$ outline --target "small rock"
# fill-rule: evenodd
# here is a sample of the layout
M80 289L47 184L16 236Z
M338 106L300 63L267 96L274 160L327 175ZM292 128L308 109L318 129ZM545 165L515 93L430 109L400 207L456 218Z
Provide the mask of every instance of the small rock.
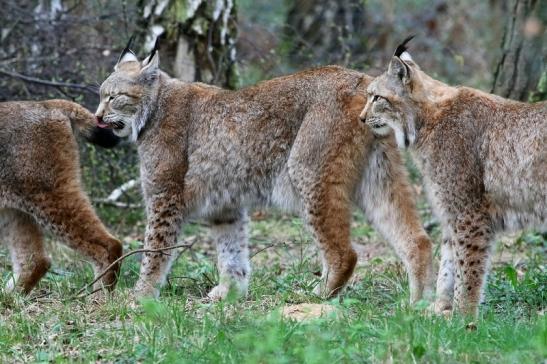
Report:
M283 307L282 314L283 317L299 321L314 319L324 316L328 315L336 311L335 307L330 305L322 304L297 304Z

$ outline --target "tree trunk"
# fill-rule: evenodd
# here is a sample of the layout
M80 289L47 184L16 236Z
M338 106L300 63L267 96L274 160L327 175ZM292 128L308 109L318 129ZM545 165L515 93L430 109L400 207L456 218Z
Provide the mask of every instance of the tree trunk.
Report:
M494 75L494 82L492 92L507 98L525 101L542 99L540 79L547 77L546 65L547 61L547 38L545 34L545 27L547 23L547 7L542 0L512 0L508 18L504 34L502 48L502 55L497 65Z
M366 44L365 25L365 6L363 0L341 0L337 1L327 0L301 0L294 1L288 12L287 21L287 28L285 34L289 47L289 59L294 65L305 66L329 63L334 63L348 65L350 60L359 60L359 54L363 53Z
M143 0L141 6L143 23L146 30L145 38L145 51L149 51L153 46L156 37L160 36L160 57L163 69L180 79L186 81L199 81L229 88L234 88L237 84L237 75L235 45L237 33L235 0Z

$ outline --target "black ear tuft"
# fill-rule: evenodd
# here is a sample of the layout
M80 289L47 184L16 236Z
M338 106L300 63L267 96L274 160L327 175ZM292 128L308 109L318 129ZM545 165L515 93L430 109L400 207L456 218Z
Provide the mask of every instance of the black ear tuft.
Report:
M407 49L407 43L415 37L415 35L412 35L408 37L399 45L398 45L394 53L395 58L396 57L400 57L402 53L404 53Z
M152 49L148 59L151 60L153 56L154 56L157 51L159 51L160 38L161 37L157 36L155 42L153 49Z
M132 46L133 40L134 42L135 35L133 34L130 38L126 46L121 53L116 63L118 64L121 60L125 54L129 52L134 54L134 52L130 49Z

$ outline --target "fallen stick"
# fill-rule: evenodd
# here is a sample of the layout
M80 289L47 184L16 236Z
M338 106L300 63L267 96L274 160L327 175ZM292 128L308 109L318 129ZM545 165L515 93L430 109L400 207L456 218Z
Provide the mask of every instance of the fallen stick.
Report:
M85 297L98 291L99 290L95 290L82 296L79 295L82 293L98 281L115 265L122 261L126 258L132 255L139 253L154 253L159 252L166 255L165 251L180 248L185 248L183 252L191 248L195 243L195 242L188 244L182 244L171 246L155 249L137 249L129 252L123 255L114 261L97 276L96 276L94 280L83 287L73 296L74 299L81 298Z

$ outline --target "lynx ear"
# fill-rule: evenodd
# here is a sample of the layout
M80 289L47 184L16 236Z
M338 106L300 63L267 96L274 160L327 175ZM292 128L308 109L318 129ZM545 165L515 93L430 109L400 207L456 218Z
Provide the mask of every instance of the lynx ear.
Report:
M149 55L143 60L142 65L144 67L149 64L154 55L158 52L159 52L159 36L157 36L154 45Z
M399 45L398 45L395 51L393 56L396 57L404 58L403 56L404 52L408 54L408 57L410 57L407 51L407 45L415 36L416 35L412 35L408 37Z
M388 73L393 76L398 78L402 83L407 84L410 80L410 70L403 60L396 56L392 57L392 58L388 68Z
M155 54L151 55L146 59L145 58L146 64L143 61L143 67L140 72L142 74L152 74L157 72L159 68L159 52L158 53L157 50Z
M131 36L126 46L120 55L116 64L114 68L115 71L118 71L120 63L121 64L127 62L135 61L138 62L138 58L136 56L130 48L132 44L134 39L134 35L132 36Z
M410 81L410 69L406 62L408 62L413 65L415 64L410 55L407 51L407 46L408 42L414 38L414 35L411 35L404 40L401 44L397 46L391 61L388 69L388 73L398 78L405 84Z

